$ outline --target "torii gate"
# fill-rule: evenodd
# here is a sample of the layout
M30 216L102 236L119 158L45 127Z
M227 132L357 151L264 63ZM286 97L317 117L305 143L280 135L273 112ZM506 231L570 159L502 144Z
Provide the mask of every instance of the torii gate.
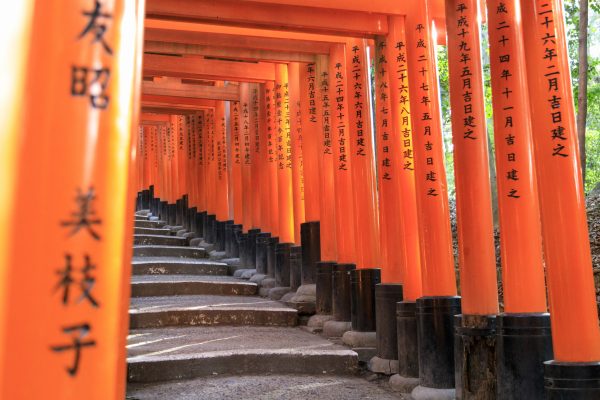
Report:
M501 393L513 397L542 390L540 363L550 355L541 246L542 241L547 272L554 361L546 363L545 377L551 383L565 376L582 378L596 370L600 355L600 336L594 294L569 76L561 0L487 0L491 45L497 168L502 237L503 278L506 307L499 319L494 259L479 36L482 2L476 0L419 2L314 0L309 8L301 0L211 1L115 0L103 2L65 2L59 6L23 1L5 25L16 42L0 40L3 50L20 43L15 64L2 67L5 75L17 77L7 93L3 169L10 172L2 202L2 294L0 301L0 389L7 399L20 394L37 398L49 391L72 397L122 398L127 307L131 224L122 224L132 212L133 194L151 182L169 207L191 194L191 205L222 223L228 220L243 224L243 232L264 228L282 243L300 244L300 223L321 221L320 260L357 264L359 271L382 267L383 283L402 282L406 310L412 309L418 323L420 371L401 370L407 378L420 378L423 387L454 387L454 353L446 341L453 336L453 314L463 311L457 328L459 338L476 335L475 344L462 343L457 357L486 371L496 367L487 361L495 349L484 344L495 335L494 324L508 331L524 325L540 328L541 348L521 350L522 370L510 365L510 344L497 335L506 352L498 365L498 390L517 375L531 381ZM449 51L462 299L458 298L451 241L434 48L446 39ZM161 179L149 172L136 154L139 105L145 113L188 116L167 118L144 115L140 122L142 144L172 125L190 132L160 149L178 147L173 159L164 158ZM458 396L470 398L495 390L493 379L462 369L456 382ZM82 299L57 295L57 290L71 269L82 272ZM184 155L189 139L211 153L202 168L189 168ZM376 113L371 116L367 54L376 55ZM239 86L197 87L196 80L241 82ZM63 363L73 349L82 353L82 365ZM181 81L158 80L141 82L143 76L168 76ZM63 53L55 53L56 39L71 46ZM377 148L375 156L371 117L377 127ZM577 388L548 388L549 393L563 393ZM148 154L158 163L158 142ZM39 386L26 383L30 376L41 377ZM239 148L227 132L235 137L237 112ZM194 189L194 172L205 184ZM430 315L442 316L445 325L439 326ZM38 231L21 222L24 215ZM146 43L142 70L143 27ZM405 356L416 356L415 346Z

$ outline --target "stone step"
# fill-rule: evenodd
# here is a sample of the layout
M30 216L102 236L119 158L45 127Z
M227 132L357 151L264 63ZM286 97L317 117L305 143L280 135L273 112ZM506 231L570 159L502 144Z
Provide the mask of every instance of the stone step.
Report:
M205 259L177 258L158 257L134 257L132 260L132 274L135 275L228 275L228 265L224 263L212 261Z
M200 325L207 326L230 325L295 326L297 322L297 311L278 302L264 299L254 296L226 296L204 295L190 295L186 296L132 297L130 305L130 329L154 328L169 326L189 326Z
M131 297L171 296L188 295L237 295L250 296L257 294L257 284L235 278L228 276L210 276L188 275L140 275L142 276L132 276Z
M143 228L137 227L135 228L134 229L134 234L143 235L170 235L171 231L169 229L163 228Z
M186 238L176 236L164 235L152 235L134 234L134 245L145 245L168 246L187 246L188 242Z
M146 228L160 228L166 224L164 221L160 221L140 220L136 220L134 225L135 227Z
M388 378L381 378L376 382L371 382L361 377L348 375L314 375L296 374L282 375L278 372L270 375L256 375L252 373L241 376L223 375L216 375L185 380L174 380L165 382L149 383L128 383L127 388L127 399L136 400L162 400L166 399L193 400L201 399L220 400L242 399L263 400L283 399L288 400L363 400L367 399L388 400L411 400L409 394L395 393L387 382Z
M149 219L149 215L136 215L135 217L135 221L148 221Z
M196 247L174 246L144 245L136 245L133 249L133 257L167 257L201 259L206 259L208 255L204 249Z
M343 346L337 345L321 337L296 328L250 327L195 327L193 328L173 328L133 330L128 338L128 381L133 382L151 382L211 376L218 374L267 374L271 373L284 374L335 374L340 375L356 373L358 365L357 353ZM197 398L214 398L196 394ZM174 398L170 393L168 398ZM236 396L228 398L241 398Z

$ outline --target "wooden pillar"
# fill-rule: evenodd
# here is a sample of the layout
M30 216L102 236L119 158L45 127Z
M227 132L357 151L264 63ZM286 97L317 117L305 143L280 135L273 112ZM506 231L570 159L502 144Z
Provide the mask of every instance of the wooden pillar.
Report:
M331 86L331 77L329 73L329 61L327 56L317 56L316 65L316 77L318 86L317 113L317 118L321 117L321 124L316 128L321 130L319 137L319 152L321 163L319 184L320 190L320 225L321 247L321 259L327 261L337 261L336 217L335 182L333 143L333 136L334 122L332 114Z
M450 96L454 151L460 276L461 282L462 310L465 315L494 315L498 313L498 298L496 264L491 201L488 148L481 56L479 0L448 0L446 4L446 10Z
M276 93L274 81L269 81L265 83L265 99L267 130L267 152L266 167L269 178L268 179L269 185L268 189L269 193L268 208L269 206L269 231L273 237L279 237L279 214L278 191L278 135L276 117Z
M403 296L405 301L414 301L422 295L421 255L419 241L419 233L415 178L414 142L411 116L407 54L407 44L405 24L405 17L401 16L389 17L388 24L389 33L387 40L387 60L389 64L388 71L390 75L389 88L393 128L392 145L397 142L399 143L396 147L401 155L400 161L401 167L397 175L400 192L400 199L401 242L397 246L402 246L404 258L403 262L404 266Z
M409 85L415 159L415 175L423 283L423 296L455 296L457 292L452 247L446 176L445 172L438 85L436 75L435 42L431 34L430 20L425 7L414 7L414 11L406 19L406 27Z
M198 194L198 200L197 204L198 212L203 212L207 210L206 189L206 172L207 168L206 149L206 145L205 112L201 111L195 114L196 123L197 149L197 158L198 172L197 176Z
M232 192L233 196L233 218L235 224L243 224L243 190L242 175L243 177L242 166L243 160L242 151L241 118L241 102L230 102L230 117L231 135L230 150L232 154L232 171L231 175L233 188Z
M322 170L322 162L319 150L321 141L322 119L322 109L321 104L318 99L318 92L316 70L316 63L300 64L300 94L301 112L303 168L305 211L305 221L320 221L320 178Z
M350 139L349 147L352 160L352 169L354 204L355 234L358 268L375 268L381 267L380 262L379 212L374 164L373 137L371 122L371 104L369 60L367 56L367 39L350 39L346 45L346 61L347 97Z
M252 158L250 117L251 109L251 101L250 84L246 83L240 83L241 123L240 121L242 140L242 176L243 188L247 188L243 192L243 231L247 231L253 228L253 220L252 191L247 189L252 187Z
M261 229L265 232L272 233L272 221L270 201L271 189L271 175L269 169L269 162L268 158L269 146L269 123L267 113L267 104L265 84L260 84L258 93L259 101L259 115L260 163L259 169L260 183L261 191L260 189Z
M540 204L544 252L546 266L554 352L555 360L561 362L600 362L600 335L591 260L583 185L579 160L579 151L567 48L562 1L552 0L541 1L527 0L521 3L524 34L524 41L533 126L535 130L533 137Z
M284 64L277 64L275 85L276 93L276 116L278 156L278 192L279 214L279 243L294 243L294 225L292 179L292 144L290 128L289 97L288 66Z
M261 150L262 144L260 140L261 115L260 111L259 92L260 86L254 82L250 87L250 95L251 99L250 108L250 121L251 130L250 137L251 159L251 165L252 187L256 189L251 191L252 199L252 228L265 229L262 225L261 205L261 201L260 193L262 189L259 185L261 185L260 177L261 161Z
M5 306L0 314L4 328L0 364L0 398L43 398L49 394L64 399L121 399L124 395L125 370L116 366L126 364L122 347L127 333L122 322L127 311L123 305L124 288L129 285L129 275L124 264L124 243L130 240L126 225L130 169L132 119L139 104L133 104L136 58L137 6L136 2L108 1L100 4L106 31L85 30L90 21L86 14L94 10L94 3L80 3L75 8L71 2L36 2L32 21L29 59L23 70L26 84L22 105L30 114L20 122L20 147L2 150L13 152L15 168L7 172L14 174L14 195L10 212L17 220L11 221L10 233L2 263ZM62 43L62 51L56 51L56 43ZM10 12L10 19L23 17ZM18 74L10 77L18 84ZM74 281L64 279L69 273Z
M224 101L217 101L215 108L215 125L216 179L214 189L216 193L216 219L221 222L229 220L228 178L227 165L227 124L225 110L226 105Z
M305 222L304 174L303 147L303 136L302 117L300 101L300 65L296 62L288 63L289 87L289 104L290 126L292 145L292 180L293 192L294 214L294 235L296 244L300 245L301 239L300 232L301 224Z
M329 61L330 85L332 94L333 134L334 175L335 187L336 234L338 263L357 263L357 254L355 236L354 201L353 184L350 128L348 118L348 102L351 95L349 89L347 91L345 45L340 44L331 46Z

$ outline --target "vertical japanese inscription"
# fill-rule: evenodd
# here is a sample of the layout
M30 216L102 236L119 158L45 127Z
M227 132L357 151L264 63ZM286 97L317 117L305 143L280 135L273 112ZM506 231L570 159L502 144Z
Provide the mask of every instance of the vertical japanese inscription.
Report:
M378 129L380 133L379 138L381 141L380 169L381 179L387 181L392 179L392 157L390 152L393 147L391 142L390 131L391 126L390 122L389 95L389 88L388 61L385 53L388 46L384 38L376 42L377 50L377 68L376 72L377 78L377 96L376 103L378 106L378 111L380 116Z
M344 89L344 69L342 63L335 63L335 95L336 113L335 117L336 121L336 127L338 134L338 140L339 156L337 166L338 170L342 170L347 171L348 169L347 165L348 157L346 138L346 130L344 110L345 109L344 104L346 95Z

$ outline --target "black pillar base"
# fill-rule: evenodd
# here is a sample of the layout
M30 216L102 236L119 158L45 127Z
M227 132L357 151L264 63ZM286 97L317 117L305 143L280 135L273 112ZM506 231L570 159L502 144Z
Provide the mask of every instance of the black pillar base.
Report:
M378 357L387 360L398 360L398 346L396 316L396 303L403 301L403 286L400 284L386 283L384 284L377 284L375 288L376 323L377 353Z
M181 199L177 199L175 204L176 208L176 220L175 225L178 226L182 226L183 222L183 218L182 201Z
M225 250L225 221L215 221L215 250L221 252Z
M332 287L333 273L336 263L328 261L321 261L316 263L316 310L317 314L332 314Z
M276 264L276 247L279 242L279 237L272 237L268 239L266 250L267 256L266 254L267 260L267 275L272 278L275 278Z
M546 398L549 400L595 400L600 399L600 362L578 363L569 363L552 360L544 363L544 371Z
M238 251L239 255L240 265L245 268L249 261L248 260L249 257L248 252L247 240L249 240L248 238L248 234L243 232L241 227L237 239L238 247Z
M231 252L230 256L234 258L236 258L240 257L240 246L239 241L242 234L242 225L240 224L234 224L232 228L232 233Z
M231 249L233 238L233 228L234 222L233 220L229 220L225 222L224 233L224 248L225 254L227 257L231 257Z
M248 240L246 241L247 253L247 264L241 264L250 269L256 268L256 236L260 233L260 229L250 229L248 232Z
M204 229L206 218L206 213L205 211L201 211L196 214L196 224L197 228L196 229L196 233L198 236L203 238L205 233Z
M301 244L302 254L301 281L301 285L316 284L316 263L320 261L321 257L320 240L320 221L312 221L310 222L301 223Z
M276 286L281 287L290 287L290 259L291 247L294 245L291 243L278 243L276 246L275 253L276 261L275 274Z
M160 220L166 222L164 223L168 223L168 214L169 216L168 207L168 203L165 201L160 201L159 200L157 209L158 207L159 218Z
M417 321L416 314L416 302L412 301L404 301L396 303L397 344L398 352L398 374L403 377L408 378L419 378L418 337Z
M267 274L267 250L268 242L270 237L270 233L265 232L257 234L256 239L256 253L255 262L257 273L265 275Z
M454 319L455 323L455 331L454 348L456 399L470 400L487 399L494 399L496 395L496 315L456 315Z
M216 240L216 216L212 214L207 214L205 222L205 232L204 241L207 243L214 244Z
M191 207L193 208L188 209L188 214L187 216L189 228L188 231L191 232L196 233L198 228L197 225L197 220L196 216L197 214L197 208L195 207Z
M376 310L375 303L375 286L381 282L381 269L377 268L371 268L367 269L356 269L351 272L351 314L352 330L360 332L372 332L376 331L376 321L375 314Z
M168 225L172 226L176 226L176 222L177 208L176 204L168 204Z
M543 363L552 359L553 355L551 335L550 314L546 313L526 313L522 314L500 314L497 318L497 342L496 347L497 369L497 398L509 400L544 398L544 370Z
M419 371L420 385L431 388L446 389L451 389L455 387L454 365L454 316L460 314L460 297L422 297L417 300L417 313L419 357Z
M356 269L356 264L336 264L333 271L332 306L332 313L335 321L351 321L351 295L350 272Z
M299 288L302 283L302 278L301 280L302 272L302 246L292 246L290 252L290 287L292 292L294 292Z

